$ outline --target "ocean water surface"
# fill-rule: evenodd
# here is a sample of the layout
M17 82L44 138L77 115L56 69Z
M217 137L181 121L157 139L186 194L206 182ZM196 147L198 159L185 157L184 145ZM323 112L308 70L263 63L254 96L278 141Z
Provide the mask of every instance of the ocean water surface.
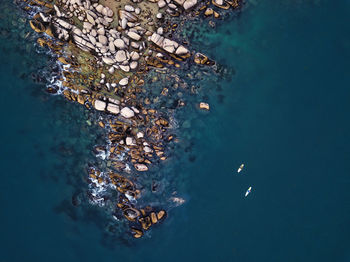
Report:
M84 203L86 165L93 157L91 149L103 139L92 119L93 115L88 111L59 97L46 94L41 78L51 65L49 56L43 53L38 54L34 35L27 24L18 19L21 15L18 9L7 0L1 13L0 74L2 93L0 99L2 126L0 133L2 178L0 186L0 201L2 209L0 220L0 262L35 261L235 261L243 262L268 261L350 261L349 247L350 243L350 160L349 120L350 104L349 76L350 46L350 2L345 0L335 1L248 1L238 16L217 22L214 29L205 22L199 26L196 34L188 34L192 47L212 57L231 74L218 81L202 81L197 96L191 100L210 102L210 113L198 112L193 103L178 114L180 145L172 163L159 169L171 179L177 178L176 192L187 200L181 207L169 209L169 218L140 240L130 242L114 238L103 210ZM247 166L239 175L235 172L242 162ZM252 193L244 199L244 192L252 185Z

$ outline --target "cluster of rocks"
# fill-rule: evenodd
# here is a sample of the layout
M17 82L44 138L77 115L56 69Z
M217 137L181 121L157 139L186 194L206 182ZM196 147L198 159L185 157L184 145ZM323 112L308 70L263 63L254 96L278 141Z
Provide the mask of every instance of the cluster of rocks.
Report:
M121 105L120 100L114 98L108 97L101 97L98 99L93 100L93 105L96 110L106 112L117 115L120 114L120 116L124 117L124 118L128 119L133 117L140 112L138 109L133 106L129 107L125 105L126 104ZM129 82L129 79L130 78L127 77L120 79L118 84L116 83L106 83L106 85L111 87L115 87L119 86L121 88L127 86ZM105 83L105 75L101 73L101 79L100 83L103 84Z
M167 38L164 37L154 32L150 38L151 41L159 47L163 49L169 53L174 53L181 56L185 55L189 53L189 50L182 45L180 45L176 42Z
M198 5L203 3L207 4L210 2L215 6L222 9L228 9L231 7L235 8L238 7L238 1L240 0L213 0L206 2L207 1L187 0L148 0L152 2L157 2L159 9L165 8L166 12L167 13L174 16L178 16L182 9L183 10L187 11L194 8ZM217 19L219 15L219 14L209 7L207 9L206 5L201 7L201 10L205 10L206 16L208 16L214 14ZM161 18L162 14L160 12L156 17Z
M193 8L198 4L197 0L148 0L151 2L156 2L158 6L159 9L165 9L165 12L173 16L179 16L180 13L183 8L185 11L189 10ZM158 19L162 18L163 14L158 12L157 17Z
M119 191L118 207L129 222L134 236L138 238L153 225L166 217L165 210L155 211L152 207L137 208L134 203L141 193L126 175L132 172L147 172L155 161L168 159L165 154L166 143L173 140L174 136L170 134L171 126L168 119L152 108L147 108L147 99L143 100L145 106L137 99L144 82L140 68L149 66L159 68L165 64L179 66L172 60L183 61L192 55L185 45L173 40L163 23L165 15L177 16L181 13L195 8L199 5L206 16L219 16L213 9L217 7L225 9L229 6L234 6L236 1L211 0L211 4L195 0L138 0L113 2L103 1L104 5L95 0L57 0L52 4L39 0L24 0L35 6L45 7L33 17L29 24L35 31L48 36L37 39L40 46L47 46L55 52L60 62L69 66L64 68L62 75L63 94L66 98L107 114L102 114L99 125L107 131L108 144L94 148L99 155L109 162L108 168L123 174L111 172L101 172L94 168L90 170L91 193L95 203L103 203L104 193L109 187ZM194 62L201 65L213 65L214 61L199 52L192 57ZM209 104L201 102L198 107L209 111ZM145 2L156 7L154 8L145 7ZM169 89L163 88L162 94L166 95Z
M174 138L171 134L164 137L169 127L169 122L165 119L161 117L156 117L154 120L154 124L146 128L145 132L139 130L131 124L119 121L109 122L110 130L108 137L111 145L107 148L110 159L114 161L116 166L121 167L120 169L125 170L127 162L131 162L136 170L142 172L148 170L148 165L150 165L155 157L157 157L161 160L166 160L162 143L165 137L166 141L170 141ZM152 113L152 109L147 110L143 110L142 114L147 116ZM123 157L124 163L119 162L121 154Z
M172 40L163 37L163 27L156 28L157 33L149 31L142 27L138 16L142 11L139 7L135 7L131 5L125 5L123 9L118 9L118 24L113 23L115 16L114 12L108 7L97 3L91 4L90 0L58 0L54 6L55 15L47 15L40 13L42 22L52 24L59 39L66 41L71 38L78 47L85 51L91 52L99 58L101 63L110 66L110 72L119 69L126 72L137 69L138 65L138 61L147 47L147 41L151 41L164 50L169 53L184 56L189 54L189 50L183 46ZM69 22L73 16L78 18L82 23L82 28L74 24ZM197 2L195 1L186 1L183 3L187 10L190 4L185 4L188 2ZM163 15L159 13L155 16L160 19ZM174 7L170 0L168 6ZM158 6L161 2L162 1L158 1Z
M140 197L140 190L138 190L133 182L120 174L113 172L104 173L94 168L90 168L89 173L89 177L91 184L95 184L95 188L99 188L99 190L92 191L91 196L97 202L103 200L103 195L100 194L106 191L100 188L104 186L109 186L115 189L119 192L118 200L116 206L118 209L115 210L113 215L117 220L120 214L119 209L123 216L129 221L129 225L131 229L132 235L136 238L142 237L145 231L149 230L151 226L157 224L163 220L164 220L167 215L166 211L162 210L157 211L153 208L149 206L142 208L137 208L134 203L136 199Z
M136 16L124 10L119 10L120 23L125 30L127 26L133 27L128 30L119 31L111 25L114 21L115 13L108 7L97 3L91 4L90 0L59 0L54 7L56 14L51 20L58 35L59 39L67 40L71 37L75 44L80 48L85 51L91 52L99 58L101 63L115 66L109 70L112 72L116 69L120 69L126 72L136 69L138 65L137 61L141 56L136 52L141 51L145 48L145 44L139 44L138 42L145 30L139 27L134 23L138 20ZM82 23L82 28L76 25L68 23L66 19L71 18L74 14ZM135 51L129 53L128 46L134 47ZM50 18L40 14L45 18L44 22L48 22ZM138 7L135 12L140 13L141 11Z
M197 0L174 0L177 4L181 5L185 10L188 10L192 8L197 4Z
M152 56L152 50L146 50L150 42L162 50L167 54L172 54L184 58L190 57L190 51L184 46L175 41L163 36L164 31L163 27L157 27L153 32L151 28L146 29L141 25L144 18L139 17L143 12L140 7L129 4L124 5L123 8L117 10L116 15L110 7L95 3L91 4L90 0L59 0L53 6L54 14L50 14L40 13L40 19L31 22L32 27L38 32L43 32L45 27L40 22L49 23L54 27L54 31L59 39L66 41L72 39L77 46L82 50L90 52L99 59L99 64L110 66L109 70L110 74L119 69L125 72L137 69L140 63L140 59L144 58L150 66L159 67ZM177 12L181 12L181 9L187 10L192 8L198 4L196 0L161 0L157 1L151 0L147 1L157 3L159 9L166 8L166 13ZM233 2L220 0L212 0L212 4L218 7L226 9L228 7L236 5L238 0L234 0ZM216 17L220 16L217 12L211 8L205 5L200 8L206 16L214 15ZM150 21L162 19L164 13L158 12L153 19L149 17ZM156 53L155 58L163 58L164 54L160 53ZM75 23L74 16L82 23L80 25ZM200 63L199 64L210 64L212 63ZM196 64L199 61L195 59ZM118 19L115 23L116 16ZM133 1L137 3L141 1Z
M212 6L211 6L207 4L203 5L199 10L199 11L203 11L205 16L207 17L211 17L212 16L215 18L219 18L220 16L219 12L216 11L215 8L224 9L226 10L232 7L233 8L237 8L239 5L239 3L237 3L241 0L212 0L211 2ZM212 25L210 22L208 23L211 25Z
M155 109L147 109L142 106L135 103L130 104L126 104L124 99L116 99L100 95L93 97L87 93L83 95L65 90L64 93L67 99L87 105L91 104L96 110L110 113L106 115L106 120L99 122L100 126L109 130L108 137L109 142L104 150L109 151L102 154L112 161L112 165L116 168L124 171L130 168L125 164L131 162L136 171L147 171L154 158L158 158L164 161L166 158L162 144L163 140L170 141L174 138L167 133L170 126L169 122L163 117L161 117ZM119 85L125 85L130 82L128 78L124 78L119 81ZM133 90L135 83L135 79L133 79L128 87L125 87L126 90ZM66 77L69 81L71 74L66 74ZM143 131L141 131L140 126L143 126Z
M130 107L124 106L120 111L119 102L120 104L119 100L111 99L113 98L108 98L107 101L104 101L96 99L94 102L94 106L96 110L101 111L106 111L113 114L119 114L119 112L121 116L128 119L129 118L131 118L135 116L135 113L139 113L139 109L138 111L135 107L128 108Z

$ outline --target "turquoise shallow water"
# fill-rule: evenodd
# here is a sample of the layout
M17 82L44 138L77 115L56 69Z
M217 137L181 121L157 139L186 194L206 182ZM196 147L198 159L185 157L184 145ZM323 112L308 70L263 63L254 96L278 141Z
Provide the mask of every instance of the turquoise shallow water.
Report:
M23 45L24 40L18 37L12 23L2 20L1 59L0 77L3 91L1 97L1 152L2 182L0 186L0 202L3 210L0 222L1 261L153 261L157 260L172 261L349 261L350 227L349 163L350 151L348 135L350 130L348 115L350 111L349 68L349 1L319 1L304 3L300 1L267 1L248 5L237 18L218 24L215 30L206 30L206 25L201 26L203 32L198 40L191 39L191 45L236 72L231 79L224 79L213 84L210 80L199 90L198 101L208 100L212 109L208 115L188 109L190 121L180 127L179 135L185 145L179 147L178 158L162 171L169 176L178 177L179 195L187 199L186 205L171 210L165 223L151 232L151 237L130 243L124 243L106 236L108 220L100 210L90 206L72 206L72 196L80 195L84 188L85 163L92 157L90 150L97 141L96 128L87 124L88 112L57 97L47 95L42 85L33 83L30 74L45 66L47 60L44 55L38 56ZM247 166L239 176L235 171L243 161ZM246 199L243 194L250 185L254 188ZM179 113L179 122L184 122L186 114Z

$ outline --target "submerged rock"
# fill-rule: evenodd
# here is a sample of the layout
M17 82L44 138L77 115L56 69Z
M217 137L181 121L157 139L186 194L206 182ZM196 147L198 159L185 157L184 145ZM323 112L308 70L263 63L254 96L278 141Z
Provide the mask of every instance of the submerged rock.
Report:
M40 33L45 32L46 28L45 27L40 21L33 19L34 20L30 20L29 23L31 27L35 32Z
M160 220L164 219L166 215L166 212L163 210L162 210L158 212L157 215L157 219Z
M153 211L151 214L151 220L153 224L156 224L158 221L157 216Z
M135 221L141 214L137 209L133 208L128 208L124 210L124 216L130 221Z
M143 236L143 232L140 230L133 228L132 229L132 230L134 238L141 238Z
M210 107L208 103L202 102L199 104L199 107L200 109L204 109L209 111Z

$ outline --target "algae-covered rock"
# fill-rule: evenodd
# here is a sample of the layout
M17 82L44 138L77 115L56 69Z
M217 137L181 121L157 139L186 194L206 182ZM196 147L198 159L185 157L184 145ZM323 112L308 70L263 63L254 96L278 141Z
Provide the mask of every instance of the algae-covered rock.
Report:
M31 27L35 32L40 33L45 32L46 28L41 22L35 19L31 20L30 19L29 23Z
M163 210L162 210L158 212L157 215L157 219L160 220L164 219L166 215L166 212Z
M201 109L208 110L209 112L210 107L208 103L202 102L199 104L199 108Z
M140 230L133 228L132 229L133 237L136 238L141 238L143 236L143 232Z
M157 216L153 211L150 216L151 218L152 223L155 224L158 222Z
M141 215L140 211L136 210L138 209L132 208L131 207L124 210L124 216L130 221L134 221Z

